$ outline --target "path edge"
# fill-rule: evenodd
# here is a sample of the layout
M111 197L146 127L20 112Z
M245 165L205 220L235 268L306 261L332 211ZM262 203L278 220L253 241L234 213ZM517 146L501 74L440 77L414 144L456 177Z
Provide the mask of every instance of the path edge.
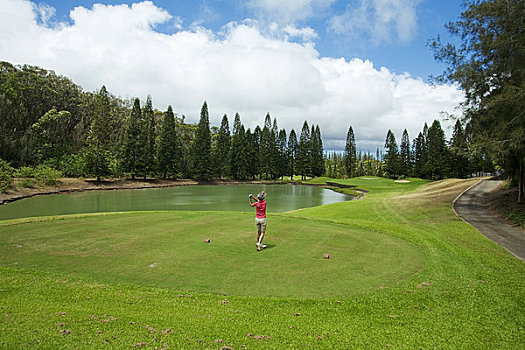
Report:
M477 186L485 180L486 179L482 178L474 184L470 186L459 194L453 201L451 207L452 205L452 209L456 216L458 217L464 222L468 224L473 227L466 219L459 215L455 208L456 202L467 192L471 189Z

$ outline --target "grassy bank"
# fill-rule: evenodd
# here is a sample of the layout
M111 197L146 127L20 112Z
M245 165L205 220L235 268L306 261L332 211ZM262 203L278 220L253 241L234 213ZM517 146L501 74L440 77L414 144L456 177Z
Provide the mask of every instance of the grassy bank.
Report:
M488 195L487 203L490 210L497 215L513 224L523 227L525 227L525 204L517 204L518 192L518 188L512 186L508 183L502 187L497 189Z
M0 348L106 348L208 348L214 349L351 348L521 348L525 342L525 264L485 238L455 216L451 209L451 201L473 181L451 180L426 184L419 180L403 184L384 179L369 180L360 178L341 181L369 191L364 199L299 210L272 217L268 228L268 244L275 245L259 253L254 250L252 216L236 213L135 213L22 220L0 223L1 275L0 306ZM328 261L318 257L325 252L332 253ZM194 246L191 254L177 249ZM207 237L213 238L209 245L202 242ZM226 228L217 233L215 227Z

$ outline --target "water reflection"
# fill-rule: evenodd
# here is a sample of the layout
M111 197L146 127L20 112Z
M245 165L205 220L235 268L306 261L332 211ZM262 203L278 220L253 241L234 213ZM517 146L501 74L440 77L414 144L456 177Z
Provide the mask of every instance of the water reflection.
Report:
M154 210L192 210L215 211L253 211L248 204L248 193L255 194L263 190L267 193L268 212L283 212L308 207L323 205L348 200L348 196L322 188L309 186L287 185L244 184L246 185L209 185L183 186L168 188L154 189L99 191L89 191L70 194L39 196L13 202L0 207L0 219L65 214L100 212Z

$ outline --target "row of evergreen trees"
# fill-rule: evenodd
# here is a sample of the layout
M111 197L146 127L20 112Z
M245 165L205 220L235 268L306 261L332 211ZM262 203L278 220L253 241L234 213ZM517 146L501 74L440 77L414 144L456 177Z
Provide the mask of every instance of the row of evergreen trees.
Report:
M451 138L448 143L445 138L445 134L438 120L434 120L430 128L425 124L422 130L414 140L411 148L407 129L403 131L400 147L398 148L394 134L389 129L385 142L385 156L384 161L386 174L393 177L402 176L411 176L429 179L456 178L465 178L477 173L494 171L494 166L491 159L487 154L481 153L479 149L473 149L469 130L464 130L459 120L455 124Z
M137 176L156 176L175 179L179 177L194 178L198 180L207 180L219 178L247 179L251 178L272 179L297 174L303 176L320 176L324 174L323 146L319 126L310 127L305 120L298 141L296 132L292 129L288 138L285 129L278 130L276 118L272 121L270 115L266 115L264 127L257 126L253 131L244 127L238 114L236 114L233 127L233 134L230 134L228 118L224 115L219 129L210 127L207 102L202 105L198 126L185 125L183 120L176 118L170 105L163 115L161 122L156 122L151 97L147 99L145 106L141 108L139 98L135 99L126 127L121 148L116 155L111 152L112 135L109 115L111 115L107 90L103 86L98 95L93 119L82 155L89 173L99 179L112 173L112 159L116 159L119 168L122 172L130 174L133 179Z
M385 154L381 153L377 150L375 159L371 154L362 156L361 152L357 157L355 142L355 137L351 126L348 131L345 152L342 160L345 170L345 175L351 177L365 175L386 176L395 178L400 177L416 177L430 179L439 179L452 177L465 178L477 173L494 171L494 165L489 156L474 149L471 144L469 130L464 130L459 120L455 124L451 139L447 142L445 138L445 134L438 120L434 120L430 128L425 124L422 130L410 145L409 135L406 129L402 132L401 143L399 147L392 131L388 130L384 146Z
M364 175L385 176L416 176L425 178L464 177L478 171L493 171L491 159L480 151L479 142L474 148L474 133L469 123L466 131L457 123L451 140L446 142L441 127L436 120L429 129L425 124L423 131L410 143L408 133L404 131L399 149L392 131L387 134L385 157L377 151L375 155L357 152L353 130L349 127L345 154L326 154L323 162L323 148L319 126L311 127L305 122L299 134L278 129L276 120L267 115L264 126L246 130L236 115L231 134L227 117L223 118L221 127L209 127L207 107L203 105L199 125L184 124L184 116L176 116L170 106L166 112L154 110L150 97L142 107L139 100L122 100L110 94L104 87L97 93L85 92L70 80L38 67L12 65L6 62L0 62L0 115L0 157L16 167L43 165L61 170L65 176L119 176L130 173L131 177L194 178L202 179L223 178L275 178L292 175L310 176L351 177Z
M465 178L477 173L493 172L495 168L492 160L486 153L481 152L479 147L474 149L471 140L471 130L464 130L459 120L455 124L451 139L447 142L445 138L445 134L438 120L434 120L430 128L425 124L421 133L410 143L409 135L406 129L402 132L401 143L399 147L392 131L388 130L384 146L385 153L377 149L375 155L368 153L357 152L355 136L352 126L348 129L344 154L331 153L325 156L326 175L330 177L339 178L362 176L385 176L394 178L403 177L416 177L428 179L438 179L454 177L459 178Z

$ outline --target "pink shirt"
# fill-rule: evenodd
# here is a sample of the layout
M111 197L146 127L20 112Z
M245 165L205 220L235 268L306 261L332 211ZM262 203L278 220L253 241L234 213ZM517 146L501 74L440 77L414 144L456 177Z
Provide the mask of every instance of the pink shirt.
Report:
M256 218L266 218L266 201L260 201L255 203L256 213Z

